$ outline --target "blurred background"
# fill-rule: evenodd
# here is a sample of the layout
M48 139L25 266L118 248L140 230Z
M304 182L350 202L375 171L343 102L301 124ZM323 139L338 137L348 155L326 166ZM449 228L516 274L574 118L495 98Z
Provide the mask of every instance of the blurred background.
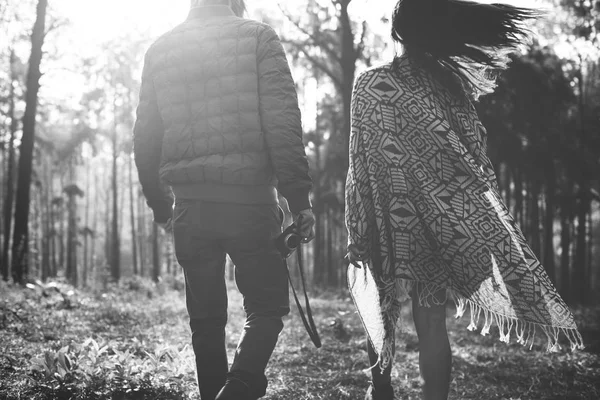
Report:
M143 276L157 281L180 274L169 235L156 228L143 198L132 158L132 135L144 53L155 38L187 18L189 0L150 1L134 0L0 0L0 267L2 280L18 283L63 279L76 287L98 289L126 277ZM547 16L532 27L536 38L514 56L510 69L500 76L497 92L479 99L478 108L489 135L488 144L503 196L559 291L569 304L596 304L600 298L600 65L600 0L555 0L522 4L547 9ZM286 47L301 101L306 147L315 184L313 199L317 221L317 239L303 249L308 277L314 285L326 290L345 286L346 239L343 192L347 168L351 90L356 75L367 68L390 60L396 52L389 35L394 0L296 0L292 2L269 0L248 0L249 17L269 23L278 31Z

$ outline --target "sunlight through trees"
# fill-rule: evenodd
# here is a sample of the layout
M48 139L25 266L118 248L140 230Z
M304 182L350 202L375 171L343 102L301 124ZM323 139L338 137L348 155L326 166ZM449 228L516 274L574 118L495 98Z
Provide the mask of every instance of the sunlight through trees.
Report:
M49 3L32 0L17 2L0 2L0 108L2 236L1 278L18 282L61 277L80 287L102 287L107 282L138 274L159 280L162 275L178 273L169 236L154 227L132 166L131 136L144 52L156 37L185 18L189 2L107 2L93 5L73 0ZM544 20L535 27L541 36L514 58L511 68L500 77L498 91L481 99L477 107L489 131L489 146L503 195L550 275L566 298L578 304L598 300L600 217L600 194L599 181L600 143L598 43L599 9L594 1L557 0ZM293 2L249 1L249 17L267 22L276 28L288 51L302 106L306 146L315 183L313 199L317 221L317 239L303 249L309 264L309 276L317 286L344 286L346 234L343 224L343 190L347 167L350 102L355 76L367 68L389 60L395 54L389 38L389 20L394 1L377 9L364 0L305 0Z

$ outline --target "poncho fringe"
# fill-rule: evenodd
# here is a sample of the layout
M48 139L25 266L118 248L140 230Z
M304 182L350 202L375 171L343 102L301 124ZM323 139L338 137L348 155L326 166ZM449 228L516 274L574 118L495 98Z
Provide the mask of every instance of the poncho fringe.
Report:
M481 336L487 336L495 322L498 329L500 341L509 345L512 334L516 338L516 342L532 350L536 336L540 331L546 335L546 352L557 352L561 350L559 343L561 332L568 340L572 351L585 349L582 337L577 329L562 328L522 321L516 318L508 317L489 310L447 289L447 298L452 299L456 306L455 319L461 319L468 309L470 316L470 322L466 330L475 331L479 328L482 313L484 321L480 332ZM385 296L380 302L384 323L386 327L385 332L394 335L401 312L401 303L411 298L410 292L418 286L420 290L417 294L419 301L419 306L428 307L432 305L442 305L434 294L441 288L423 282L419 285L414 281L403 279L396 279L396 283L388 282L397 286L397 296ZM378 361L373 367L379 365L383 370L394 360L394 341L386 336L383 348L379 355Z

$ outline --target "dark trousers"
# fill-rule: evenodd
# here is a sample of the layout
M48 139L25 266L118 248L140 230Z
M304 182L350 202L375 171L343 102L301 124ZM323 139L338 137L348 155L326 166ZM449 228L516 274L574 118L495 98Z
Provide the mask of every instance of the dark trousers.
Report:
M196 359L199 388L202 400L213 400L228 377L241 380L249 386L254 399L261 397L266 393L267 381L264 373L283 326L282 318L289 313L288 283L285 262L274 246L273 240L281 231L282 215L278 205L247 205L215 203L196 200L176 201L173 223L176 256L185 273L186 289L186 301L192 333L192 341ZM244 308L247 318L231 368L228 372L225 331L228 315L227 308L228 304L225 280L225 267L226 253L230 256L235 266L235 281L244 299Z

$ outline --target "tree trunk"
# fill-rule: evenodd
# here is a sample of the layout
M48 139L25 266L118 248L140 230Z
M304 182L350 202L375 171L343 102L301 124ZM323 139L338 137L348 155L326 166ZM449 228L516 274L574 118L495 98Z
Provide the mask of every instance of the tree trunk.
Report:
M11 118L10 131L10 137L8 145L8 157L7 186L4 204L4 231L2 261L2 277L4 281L8 281L10 260L10 241L12 226L12 217L15 181L15 152L14 143L15 137L18 127L18 121L16 117L15 106L15 83L17 79L15 69L16 56L14 52L11 48L10 61L10 68L11 72L9 102L9 117Z
M41 206L44 211L43 215L44 215L42 222L43 226L42 243L42 281L44 282L52 276L50 254L52 236L51 233L51 202L52 194L51 190L52 170L52 161L47 159L45 168L46 174L46 183L44 186Z
M115 104L115 125L113 135L113 146L112 169L113 169L112 176L112 199L113 207L111 241L111 273L112 279L117 283L120 279L121 274L120 257L120 244L119 225L118 182L118 141L116 127L116 102Z
M94 171L94 200L92 218L92 229L91 227L92 234L91 238L90 261L90 271L89 273L92 278L93 284L95 288L96 280L96 241L98 229L98 217L100 213L100 208L98 203L99 193L98 184L99 180Z
M546 194L545 198L546 202L546 206L544 218L544 240L543 265L551 281L556 285L555 265L554 242L554 217L555 207L556 185L556 175L553 163L551 163L547 171Z
M338 287L338 267L337 263L338 247L339 242L338 237L338 233L339 231L334 223L331 223L331 231L332 253L335 257L330 258L328 265L327 263L328 285L331 287ZM333 221L335 220L335 217L339 217L337 210L332 210Z
M134 190L133 175L133 169L132 165L134 161L133 162L133 157L130 157L128 162L129 168L129 186L130 208L131 239L132 247L132 252L133 272L135 276L139 274L138 266L137 247L137 242L135 222L136 221L135 208Z
M77 258L77 236L76 232L77 228L77 224L76 201L74 192L68 195L68 226L67 230L66 273L67 278L72 285L76 287L78 283Z
M84 161L84 166L86 169L85 199L84 219L83 242L83 261L82 282L83 286L87 287L88 278L89 258L89 235L90 231L89 222L90 194L90 179L91 167L88 162L87 165Z
M23 122L23 131L20 148L17 191L15 205L15 224L12 247L13 251L12 272L14 281L19 284L24 284L27 278L28 270L28 229L30 198L30 190L32 171L33 152L35 137L35 128L38 102L39 82L41 77L40 66L43 54L42 47L44 42L46 13L48 0L39 0L37 6L37 15L31 38L32 47L27 78L26 104Z
M595 282L593 278L594 277L593 266L593 234L594 230L593 221L593 212L591 209L591 203L590 205L590 211L588 214L588 219L587 223L588 227L588 235L587 239L588 247L587 259L588 261L586 266L587 268L587 278L586 298L589 302L594 300L594 284Z
M55 226L56 225L57 209L53 203L51 206L51 223L50 221L52 232L50 248L51 256L52 270L51 275L56 278L58 270L57 249L57 243L58 233Z
M319 118L317 117L315 136L316 160L314 182L314 191L313 191L315 202L313 211L315 215L315 235L313 255L313 281L317 284L323 281L323 261L322 246L323 238L322 232L323 206L320 179L321 181L321 141L319 125Z
M587 191L588 189L587 184L583 184L580 190L579 203L577 211L577 224L576 243L574 260L573 283L574 302L577 304L583 304L586 302L587 276L587 217L590 207L590 201Z
M77 287L78 283L77 247L77 204L76 200L77 192L81 189L75 189L76 185L75 184L76 178L74 170L75 169L73 157L69 163L69 181L72 182L66 189L67 201L67 217L68 221L67 226L66 276L69 281L73 286Z
M154 282L159 282L161 274L160 250L159 245L159 232L157 224L153 223L152 246L153 273L152 275Z
M534 177L530 183L529 191L530 217L530 225L531 249L537 257L541 257L540 230L540 221L539 198L541 189L539 181Z
M335 243L334 234L334 230L335 228L333 222L334 215L334 211L329 207L328 214L328 230L327 235L328 241L327 246L329 250L327 260L327 269L329 270L333 264ZM331 277L328 272L326 279L326 285L329 286L333 283L330 281Z
M514 217L523 231L524 231L523 210L523 194L522 177L520 169L516 169L514 174L515 186L515 206Z
M577 211L577 224L576 243L574 260L573 285L574 301L578 304L584 304L586 300L587 274L587 250L586 246L587 232L587 216L590 211L590 205L589 186L586 161L587 148L587 138L585 126L585 102L583 76L583 56L579 54L578 87L578 102L580 125L580 173L578 178L579 190L579 203Z
M355 36L352 27L352 22L348 13L348 7L352 0L343 0L338 3L340 7L340 18L342 51L341 56L342 78L343 79L341 91L343 103L343 126L342 124L343 145L342 149L344 162L342 171L347 171L349 163L348 155L349 153L349 142L350 130L352 93L356 69L356 63L359 56L355 43Z
M105 253L105 260L106 264L110 267L111 256L112 252L111 245L111 193L110 189L111 181L111 177L106 184L107 190L106 189L105 212L105 239L104 243Z
M571 240L571 223L570 225L572 211L571 209L570 192L568 193L563 193L563 196L561 200L561 285L560 283L561 291L561 295L567 303L571 300L571 287L570 262Z
M140 263L140 267L139 271L141 277L145 275L145 265L147 265L147 258L146 253L147 241L146 216L146 212L143 193L141 193L141 188L138 187L137 205L138 211L138 227L139 231L137 234L137 238L139 246Z
M503 172L503 188L505 195L505 203L508 210L512 209L511 208L512 197L511 182L511 172L510 168L508 164L504 164Z

